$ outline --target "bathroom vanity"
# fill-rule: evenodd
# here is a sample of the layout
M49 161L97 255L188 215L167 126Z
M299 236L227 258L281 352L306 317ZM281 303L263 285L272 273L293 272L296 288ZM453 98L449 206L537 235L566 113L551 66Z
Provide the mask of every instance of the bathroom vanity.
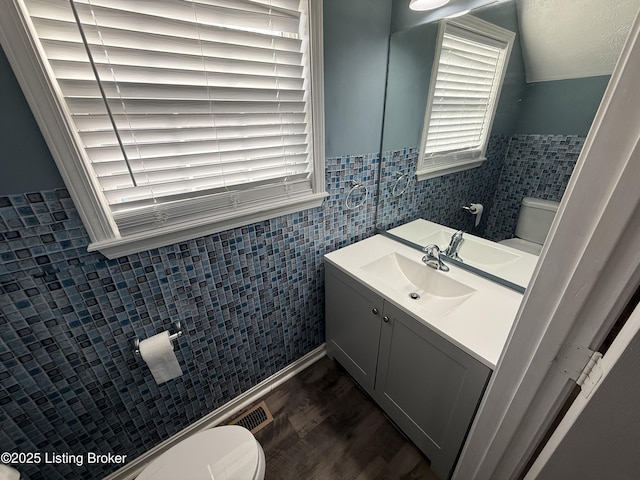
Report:
M422 264L420 252L384 236L378 235L325 256L326 333L328 355L338 361L399 427L432 462L431 469L443 480L449 478L485 388L505 342L521 299L520 294L454 266L447 272L439 271Z

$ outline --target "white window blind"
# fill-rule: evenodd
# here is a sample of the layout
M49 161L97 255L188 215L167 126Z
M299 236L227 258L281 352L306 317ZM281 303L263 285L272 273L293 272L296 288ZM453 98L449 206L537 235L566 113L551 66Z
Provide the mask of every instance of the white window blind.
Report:
M305 0L23 0L33 29L48 63L47 67L78 140L121 237L212 217L224 218L313 195L322 186L314 185L312 152L308 22Z
M424 170L442 170L447 174L460 165L476 166L483 159L513 38L513 34L476 19L446 21L440 33L440 48L434 64L424 127L420 166Z

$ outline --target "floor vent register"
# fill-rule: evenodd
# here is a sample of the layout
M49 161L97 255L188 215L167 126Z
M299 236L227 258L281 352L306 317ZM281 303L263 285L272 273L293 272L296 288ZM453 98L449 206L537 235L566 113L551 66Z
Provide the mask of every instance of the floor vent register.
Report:
M273 421L273 416L267 407L265 402L262 401L233 420L228 423L231 425L239 425L249 430L254 434Z

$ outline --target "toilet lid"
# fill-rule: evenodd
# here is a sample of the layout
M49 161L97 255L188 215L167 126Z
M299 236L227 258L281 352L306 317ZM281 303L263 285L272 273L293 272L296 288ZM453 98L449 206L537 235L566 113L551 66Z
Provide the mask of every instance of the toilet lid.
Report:
M242 480L253 479L258 469L259 455L259 445L252 434L243 427L235 426L223 426L205 430L197 433L180 442L162 454L145 468L135 480L174 480L178 479L191 480Z

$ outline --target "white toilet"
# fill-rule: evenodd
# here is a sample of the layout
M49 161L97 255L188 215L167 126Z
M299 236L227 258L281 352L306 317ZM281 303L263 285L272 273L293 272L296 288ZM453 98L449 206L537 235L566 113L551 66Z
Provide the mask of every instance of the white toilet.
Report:
M514 238L503 240L498 243L529 253L536 255L540 254L542 247L558 208L559 203L554 201L545 200L529 197L524 197L522 201L515 232L516 237Z
M20 474L18 471L11 467L7 465L0 464L0 480L19 480L20 478Z
M242 427L234 425L229 425L204 430L194 434L172 447L150 463L135 480L174 480L178 479L201 480L263 480L265 473L265 458L263 449L250 431Z

